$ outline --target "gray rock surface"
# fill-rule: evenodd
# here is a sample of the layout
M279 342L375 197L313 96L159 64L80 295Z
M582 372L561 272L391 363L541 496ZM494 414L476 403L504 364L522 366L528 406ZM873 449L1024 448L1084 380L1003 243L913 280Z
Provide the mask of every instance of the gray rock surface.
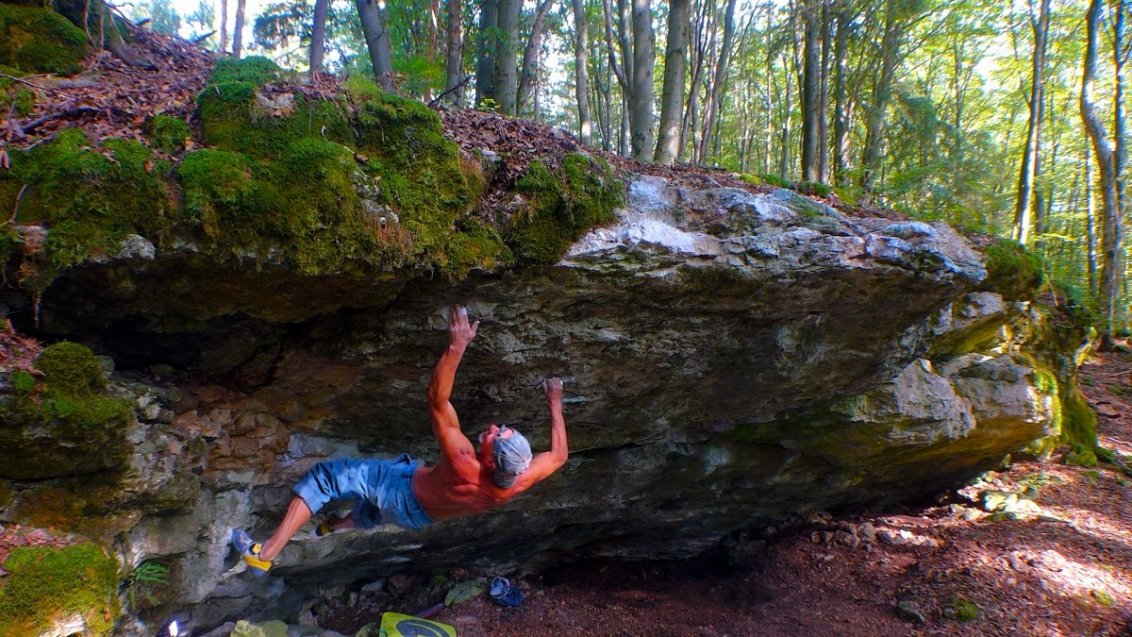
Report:
M118 386L138 402L128 503L137 514L119 540L129 566L156 559L170 564L177 611L189 629L200 632L236 619L296 618L304 597L401 573L461 567L503 572L593 556L656 558L692 556L740 529L776 523L796 514L918 497L969 478L1037 439L1056 433L1056 388L1039 382L1023 342L1002 328L1025 317L1026 304L1005 302L993 292L970 292L986 275L983 255L944 224L852 218L786 191L761 196L734 189L691 191L648 176L634 182L616 224L589 232L553 267L476 274L458 284L388 273L310 281L286 272L238 271L207 262L191 250L152 254L135 240L115 261L78 267L44 294L45 329L84 339L119 361ZM265 538L281 518L292 485L315 461L344 456L392 456L405 450L429 462L437 459L424 398L432 367L446 343L446 306L464 302L481 328L464 358L452 399L471 437L492 422L517 422L538 451L548 445L548 422L537 384L545 375L567 376L564 404L572 454L564 470L500 510L411 532L389 527L316 539L308 528L285 549L268 579L253 579L230 554L227 541L234 526ZM125 383L130 371L144 372L146 385Z

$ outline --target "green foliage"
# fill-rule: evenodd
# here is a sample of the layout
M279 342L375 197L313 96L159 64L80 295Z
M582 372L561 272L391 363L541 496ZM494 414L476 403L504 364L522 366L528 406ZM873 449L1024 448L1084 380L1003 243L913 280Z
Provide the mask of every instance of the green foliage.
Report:
M183 119L159 114L148 119L145 125L145 132L154 146L167 152L176 152L184 149L186 140L191 136L191 131L189 126Z
M62 548L34 547L17 547L12 549L2 566L8 573L0 593L0 634L12 637L30 637L46 633L55 621L77 615L83 619L85 634L97 635L108 634L117 615L117 562L93 544L83 543Z
M36 383L35 377L30 372L23 370L15 370L10 375L9 380L14 390L20 394L29 394L34 390Z
M571 244L592 228L614 220L614 209L624 202L623 184L617 180L608 164L601 159L582 154L564 156L561 169L552 172L542 161L534 161L525 173L516 183L516 190L528 198L529 205L513 217L505 232L506 242L521 260L541 264L552 264L562 257Z
M791 188L791 182L776 175L768 173L763 173L758 175L758 178L761 179L762 183L781 188Z
M150 606L158 604L160 595L167 587L169 583L169 567L157 561L149 560L138 565L126 578L126 589L130 607L135 609L139 607L137 601L139 595L146 604Z
M48 8L0 3L0 64L13 67L29 73L54 73L62 75L71 75L81 70L81 63L87 47L87 40L83 31L59 14Z
M985 249L987 260L987 276L979 288L1000 293L1006 300L1031 300L1046 280L1045 267L1041 257L1018 242L1003 239Z
M421 96L431 89L438 92L444 89L446 77L443 59L431 54L406 57L395 57L393 69L396 76L400 78L398 85L399 92L408 96Z
M979 618L981 612L979 606L975 603L969 600L960 598L952 601L950 607L955 614L955 618L959 621L966 622L973 621Z
M804 195L822 197L829 197L833 193L833 188L825 183L808 181L806 182L800 182L795 185L796 192Z

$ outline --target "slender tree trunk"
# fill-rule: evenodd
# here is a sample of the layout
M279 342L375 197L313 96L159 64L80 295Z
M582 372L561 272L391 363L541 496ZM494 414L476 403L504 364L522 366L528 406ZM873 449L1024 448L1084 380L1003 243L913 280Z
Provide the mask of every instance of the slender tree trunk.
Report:
M734 30L734 17L736 0L728 0L724 21L724 28L719 59L712 75L711 85L707 95L707 103L704 109L704 122L699 157L700 161L706 161L708 154L708 141L712 134L715 124L718 119L719 101L719 95L726 77L729 66Z
M446 31L446 49L445 70L446 76L445 99L455 106L462 106L464 92L462 88L458 88L464 80L463 57L463 0L447 0Z
M798 6L802 14L804 40L803 69L801 87L801 173L803 181L819 181L818 141L818 128L821 115L818 103L820 87L820 18L816 0L807 0Z
M523 112L531 97L532 91L535 91L538 83L538 61L541 48L541 41L546 18L552 5L552 0L542 0L537 7L535 17L532 24L531 32L524 50L521 75L519 81L517 103L517 112Z
M222 56L228 52L228 29L227 25L228 9L227 0L220 0L220 28L219 51Z
M517 114L518 63L516 49L519 33L519 15L522 5L522 0L500 0L498 20L499 41L497 42L496 53L497 98L502 113L513 116Z
M439 52L440 8L440 0L429 0L428 13L427 48L426 53L430 59L436 60Z
M588 21L586 16L584 0L572 0L573 15L575 24L575 91L578 113L580 142L587 146L593 146L593 124L591 116L588 97L589 93L588 82L588 52L589 44Z
M242 54L242 45L245 16L246 0L237 0L237 5L233 35L233 56L238 60Z
M881 170L886 129L887 111L895 78L896 67L902 57L901 48L906 24L898 17L896 4L902 0L889 0L886 4L885 28L880 49L882 57L880 74L877 79L873 94L873 98L866 120L866 133L862 161L861 185L866 201L870 199L876 185L876 177Z
M326 23L329 5L329 0L316 0L315 4L312 31L310 59L310 71L313 77L322 71L325 43Z
M1040 135L1044 102L1044 72L1046 56L1046 43L1050 19L1049 14L1050 0L1040 0L1039 16L1035 17L1031 6L1030 22L1034 37L1034 46L1031 64L1031 88L1028 103L1030 114L1019 177L1012 237L1023 244L1029 243L1033 224L1031 201L1033 194L1040 144Z
M834 42L833 63L836 70L834 89L834 96L833 171L833 184L844 185L846 172L850 166L849 153L849 110L847 85L848 65L848 39L851 20L848 10L843 4L836 13L836 33Z
M690 0L671 0L669 8L668 29L658 140L654 157L656 164L671 165L678 157L681 138L681 117L683 109L686 73L686 58L690 20Z
M488 99L498 105L496 74L496 53L498 37L498 17L500 0L481 0L478 42L478 51L476 71L476 89L475 104L477 108L484 104Z
M682 161L687 147L691 146L693 163L698 161L698 144L694 133L697 127L699 98L703 72L706 62L707 38L703 32L709 29L710 6L708 2L700 2L693 24L694 28L690 29L691 47L691 76L689 84L688 98L684 108L684 114L682 119L677 160Z
M653 123L654 115L654 99L653 74L655 63L655 36L652 25L652 16L650 0L633 0L633 70L631 78L632 90L630 104L630 127L632 155L637 161L646 162L652 158L654 147Z
M375 0L356 0L356 4L362 24L363 31L369 52L376 82L383 88L391 91L393 87L392 66L392 59L389 35L385 25L384 16Z
M829 167L829 81L831 48L829 40L831 29L831 21L830 0L822 0L821 25L821 66L818 107L820 112L818 120L818 175L817 180L823 183L828 183Z
M626 104L632 88L629 79L632 61L631 48L627 38L624 34L627 28L625 23L624 0L619 0L619 32L615 39L613 23L611 0L603 0L603 10L606 44L609 66L621 87L622 105L620 116L620 134L617 141L618 153L624 156L628 156L628 121ZM612 98L610 85L609 117L612 118ZM623 69L618 60L617 53L620 49L622 62L627 66ZM609 125L612 135L612 120Z
M1103 227L1101 264L1099 282L1103 319L1100 347L1104 349L1112 349L1114 342L1113 338L1116 298L1119 288L1119 274L1118 270L1121 239L1121 214L1118 197L1117 155L1114 151L1095 106L1093 90L1096 79L1097 53L1097 42L1103 10L1103 0L1091 0L1086 17L1086 29L1087 35L1080 105L1082 119L1093 148L1100 174L1101 222Z
M1092 187L1093 187L1091 166L1092 162L1090 155L1091 151L1090 146L1086 143L1084 162L1084 195L1086 203L1086 231L1087 253L1087 271L1090 296L1094 299L1098 293L1097 270L1097 240L1095 199Z

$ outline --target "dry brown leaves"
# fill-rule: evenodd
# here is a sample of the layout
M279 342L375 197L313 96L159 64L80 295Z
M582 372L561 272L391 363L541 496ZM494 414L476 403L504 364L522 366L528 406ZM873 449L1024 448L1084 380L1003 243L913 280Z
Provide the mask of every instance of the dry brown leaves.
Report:
M40 374L35 368L34 364L43 346L40 342L33 338L21 336L16 332L9 320L4 319L0 321L0 373L8 374L17 370Z
M84 72L68 79L42 75L20 77L19 81L36 94L35 110L21 119L8 112L0 122L0 147L26 148L50 139L58 130L67 127L80 127L95 143L110 137L143 140L142 128L148 118L159 113L189 121L194 111L194 100L205 84L216 59L211 53L178 38L135 27L130 51L142 65L128 64L107 51L94 53L86 59Z

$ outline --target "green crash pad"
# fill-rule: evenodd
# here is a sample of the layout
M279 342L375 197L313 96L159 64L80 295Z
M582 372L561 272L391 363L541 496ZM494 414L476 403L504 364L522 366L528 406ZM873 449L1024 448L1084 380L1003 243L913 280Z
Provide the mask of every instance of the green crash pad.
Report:
M455 628L449 625L399 613L387 612L382 615L379 636L384 637L458 637Z

